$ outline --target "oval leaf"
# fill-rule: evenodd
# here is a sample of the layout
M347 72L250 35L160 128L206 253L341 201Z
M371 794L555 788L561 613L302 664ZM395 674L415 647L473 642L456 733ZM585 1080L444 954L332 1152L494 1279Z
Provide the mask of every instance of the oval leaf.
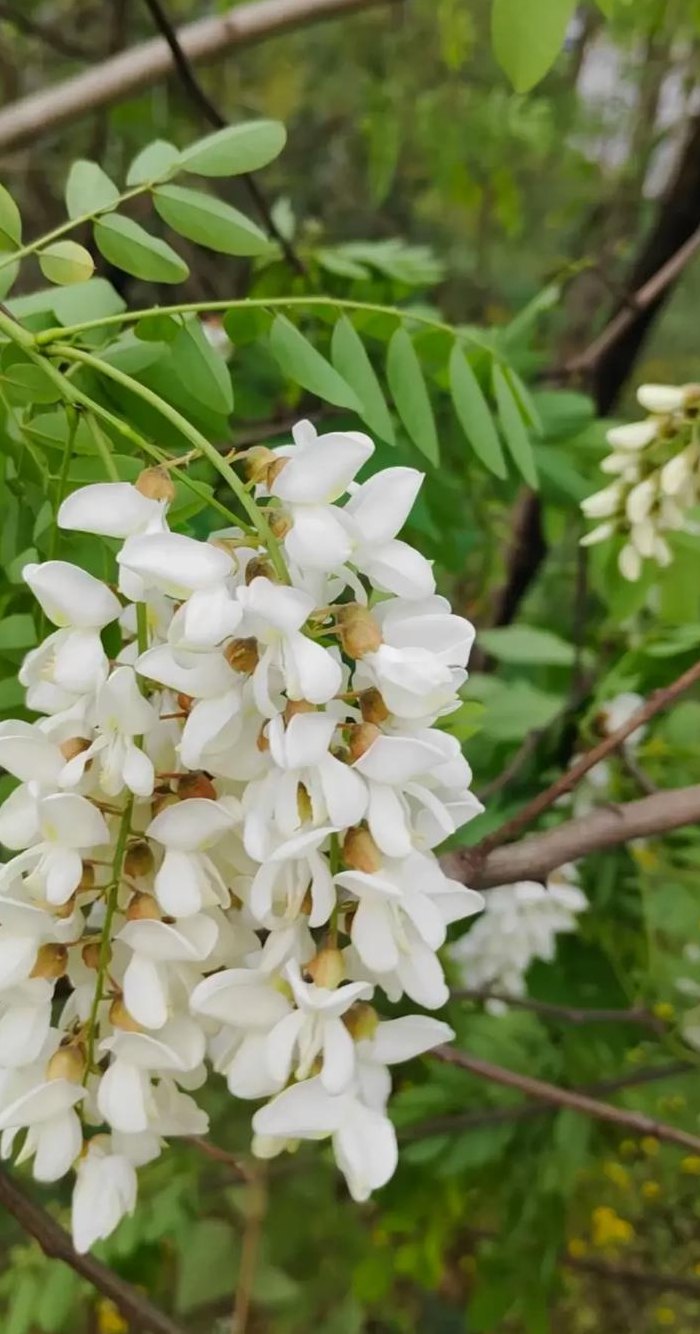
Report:
M213 250L233 256L257 256L269 249L269 241L263 232L243 214L231 206L207 194L173 185L157 188L153 197L156 210L164 221L177 232L188 239Z
M567 30L577 5L576 0L494 0L492 12L492 38L495 55L517 92L524 93L540 81L552 66L563 46Z
M240 125L226 127L200 140L182 153L179 159L184 170L197 174L214 177L235 175L251 172L263 167L276 158L282 150L286 141L286 132L282 123L271 120L259 120Z
M0 184L0 250L13 250L21 244L22 230L22 223L19 209L13 197L5 187Z
M89 252L82 246L70 240L56 242L42 250L37 257L43 274L49 281L58 285L69 285L88 281L94 270L94 262Z
M3 371L2 377L8 397L12 402L22 404L47 404L55 402L60 398L60 393L46 371L39 365L30 364L26 362L16 362Z
M119 192L116 186L96 162L81 159L76 161L72 166L67 180L65 192L66 205L69 218L73 219L97 213L105 209L113 208L119 200Z
M165 140L155 140L144 148L134 159L129 168L126 179L127 185L132 186L158 182L166 180L173 174L180 162L180 153L174 145Z
M439 462L439 447L432 407L418 357L410 337L405 328L401 327L392 335L387 352L387 378L398 413L407 432L420 451L436 466Z
M522 418L518 403L503 369L494 363L493 372L493 388L503 433L511 456L526 482L535 489L539 488L534 458L527 428Z
M361 405L360 414L372 431L391 444L396 444L393 423L378 380L361 338L348 318L343 315L336 324L332 335L331 354L335 368L359 398Z
M171 355L170 368L194 399L215 412L227 415L232 411L234 403L232 382L227 363L209 342L198 319L192 319L185 327L180 329L174 341L170 345Z
M480 632L479 641L482 647L495 658L508 663L570 666L575 662L576 650L574 646L550 631L525 625L513 625L484 630Z
M97 221L94 228L95 241L103 257L120 269L138 278L154 282L175 283L184 280L189 274L188 267L178 254L165 242L153 236L133 220L119 214L113 214Z
M502 479L508 475L500 441L488 404L473 370L458 344L454 343L450 357L449 368L451 394L456 414L466 437L479 459L493 474Z
M285 316L277 316L270 331L270 348L283 373L294 382L325 401L361 413L362 406L356 394L339 374Z

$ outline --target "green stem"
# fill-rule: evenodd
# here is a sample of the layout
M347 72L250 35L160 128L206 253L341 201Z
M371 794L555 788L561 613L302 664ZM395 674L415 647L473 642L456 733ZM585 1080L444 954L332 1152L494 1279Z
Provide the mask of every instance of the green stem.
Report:
M121 883L134 803L134 795L130 795L120 821L112 867L112 877L106 889L106 912L101 934L96 982L88 1024L88 1032L85 1083L93 1068L95 1047L100 1006L104 997L105 985L111 954L111 940L113 920L117 909L119 890Z
M54 355L87 366L97 374L108 378L139 397L173 425L199 450L226 481L250 519L265 544L278 577L282 582L289 583L289 577L279 544L271 531L265 515L246 490L245 486L230 465L226 463L209 440L176 409L148 387L93 354L70 345L56 344L53 350Z
M118 470L116 466L107 440L98 422L93 413L89 412L86 415L95 443L96 447L104 465L107 474L111 481L117 482L120 480Z
M36 335L36 345L44 345L76 336L93 330L135 323L151 314L164 315L193 314L241 309L312 308L336 308L392 316L402 320L409 320L454 336L458 332L469 339L469 333L464 330L457 330L446 322L393 306L328 296L285 296L281 297L248 298L235 300L218 300L180 303L140 310L127 311L69 326L49 328Z
M0 271L11 264L16 262L43 249L48 245L70 232L106 214L114 212L125 202L141 194L148 192L156 182L148 182L137 186L121 194L117 200L101 209L93 210L62 223L50 232L16 250L8 252L0 261Z
M75 409L68 409L68 429L66 441L63 452L58 480L55 511L57 515L67 490L68 476L78 422L78 415ZM56 559L60 534L58 523L54 522L52 528L47 558L50 562ZM39 640L45 637L47 618L42 609L39 620Z

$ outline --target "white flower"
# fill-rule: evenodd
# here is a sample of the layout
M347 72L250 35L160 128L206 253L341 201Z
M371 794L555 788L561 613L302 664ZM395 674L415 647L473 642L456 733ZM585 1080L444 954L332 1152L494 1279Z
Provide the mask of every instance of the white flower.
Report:
M282 921L290 924L302 911L307 895L310 903L308 918L309 926L318 928L328 921L335 905L333 880L328 863L320 850L334 829L324 826L302 832L281 843L266 855L265 862L255 874L248 898L249 911L260 925L272 930Z
M98 1241L109 1237L124 1217L134 1212L137 1198L137 1178L134 1166L125 1155L111 1151L110 1137L100 1135L93 1138L78 1166L72 1202L72 1237L75 1248L79 1254L85 1254Z
M123 976L124 1002L129 1012L136 1021L148 1029L162 1029L172 1015L172 995L178 981L187 996L204 963L213 952L219 932L214 918L199 914L173 923L152 919L127 921L116 938L129 947L133 953Z
M618 512L623 493L623 489L619 482L616 482L595 493L582 501L581 508L586 517L597 519L606 519L614 515Z
M436 596L418 600L389 599L378 605L374 613L380 627L383 641L377 650L364 654L357 677L363 682L366 677L379 689L390 711L400 717L416 719L434 716L454 702L455 693L466 677L465 668L474 638L474 628L467 620L452 614L446 599Z
M208 853L208 849L215 845L232 826L234 822L230 809L220 803L204 798L192 798L164 808L148 825L145 834L165 847L165 854L154 883L156 897L164 912L176 918L191 917L207 905L215 903L228 904L229 894L221 875Z
M117 795L125 788L137 795L144 797L152 794L154 783L154 770L153 763L134 739L150 731L157 721L157 715L153 707L139 691L133 669L126 665L116 669L98 691L95 706L95 725L99 731L98 737L84 750L80 752L67 763L61 774L61 786L72 787L80 781L88 764L99 756L100 787L107 795Z
M298 963L289 963L284 972L291 987L297 1008L283 1017L271 1031L267 1039L265 1055L271 1073L281 1087L288 1081L293 1071L297 1080L309 1078L317 1059L322 1057L321 1082L329 1093L341 1093L352 1081L355 1071L355 1050L353 1040L341 1017L357 1001L371 998L373 986L362 982L348 983L333 990L304 981Z
M99 633L121 614L121 605L113 593L102 583L80 568L63 561L50 561L43 564L29 564L24 567L23 575L46 615L59 629L25 657L19 679L28 689L27 703L30 708L53 712L70 704L73 696L93 692L107 676L108 663ZM46 686L55 687L55 694Z
M103 816L87 799L72 793L58 793L45 796L36 796L36 834L30 840L33 844L0 868L0 890L21 875L26 875L30 886L51 904L61 906L69 900L79 884L83 870L81 851L109 844L109 831Z
M289 699L319 704L328 702L340 688L342 677L341 664L328 650L301 632L301 628L315 607L314 599L300 589L275 585L265 576L258 576L246 587L239 589L238 596L244 610L244 632L256 638L263 651L253 674L253 685L258 709L265 717L272 717L280 709L272 697L284 689Z
M414 469L395 467L379 472L354 491L342 514L351 520L352 548L350 563L370 580L378 589L407 598L424 598L434 593L435 583L431 565L420 553L406 543L396 540L396 535L404 525L425 476Z
M657 424L653 421L647 420L623 425L610 429L607 434L607 441L614 449L618 449L634 451L644 449L655 440L658 432Z
M233 562L231 556L221 548L183 535L169 532L151 532L138 534L128 538L117 558L120 568L120 584L123 592L133 600L143 600L146 593L153 589L175 598L183 598L196 592L215 588L233 572Z
M631 543L626 543L620 551L618 559L618 565L620 572L624 578L631 582L635 582L640 578L642 570L642 558L636 546Z
M128 482L114 482L93 484L79 488L63 501L59 509L57 521L60 528L110 537L124 539L140 533L164 530L166 503L149 498Z
M646 384L639 387L637 394L637 398L641 406L651 413L659 415L671 414L682 410L685 405L685 390L680 387L656 384Z

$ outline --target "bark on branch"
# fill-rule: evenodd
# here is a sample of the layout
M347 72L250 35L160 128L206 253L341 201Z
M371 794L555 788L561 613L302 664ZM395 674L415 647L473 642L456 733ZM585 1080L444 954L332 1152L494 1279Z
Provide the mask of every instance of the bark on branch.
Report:
M97 109L125 99L165 79L174 69L173 54L163 37L137 45L93 67L84 73L22 99L0 111L0 151L7 151L52 132ZM380 5L397 4L402 0L251 0L220 15L205 18L187 25L178 31L178 41L188 60L193 63L217 60L231 49L249 45L274 35L328 18L341 17Z

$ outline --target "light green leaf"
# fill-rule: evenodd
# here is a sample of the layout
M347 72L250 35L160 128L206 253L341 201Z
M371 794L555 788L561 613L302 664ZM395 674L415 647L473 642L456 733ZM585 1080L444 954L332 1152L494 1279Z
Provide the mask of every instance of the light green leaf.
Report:
M127 186L133 186L164 181L174 174L180 162L180 153L174 145L165 140L156 140L144 148L134 159L129 168L126 179Z
M50 293L50 299L53 311L59 324L66 325L85 320L97 319L121 313L126 307L126 303L107 279L100 277L94 277L83 283L79 283L67 288L55 290Z
M348 318L343 314L336 324L332 335L331 356L335 368L359 398L362 408L360 415L373 432L391 444L396 444L393 423L381 387L361 338Z
M167 243L153 236L133 220L120 214L113 214L97 221L94 229L95 241L102 255L110 263L135 277L154 282L173 283L182 281L188 277L189 271L184 261Z
M211 1219L199 1220L188 1230L180 1259L177 1287L175 1297L175 1308L180 1315L187 1315L200 1306L215 1302L235 1289L235 1279L238 1266L239 1243L233 1227L222 1219Z
M171 370L197 401L215 412L227 415L233 410L234 400L231 378L226 361L209 343L198 320L193 318L181 331L170 345L171 360L170 364Z
M282 150L286 141L286 132L282 123L272 120L260 120L223 128L200 140L184 151L180 157L182 168L193 173L211 177L228 176L252 172L263 167L276 158Z
M403 327L399 327L392 336L387 351L387 377L397 411L407 432L418 448L435 466L439 463L439 448L433 412L419 360L409 334Z
M479 643L490 654L500 660L509 663L569 666L574 663L576 654L575 647L550 631L524 625L513 625L483 630L479 634Z
M250 256L259 255L269 249L270 242L261 229L235 208L207 194L173 185L156 188L153 198L156 210L164 221L182 236L201 245L222 253L235 256Z
M493 0L492 19L492 38L495 55L517 92L524 93L536 85L553 65L563 45L568 27L576 7L577 0Z
M352 280L366 280L370 275L367 268L348 258L336 250L322 248L317 251L315 257L321 268L334 275Z
M70 239L55 242L38 253L38 259L43 274L50 281L58 285L70 285L76 283L83 283L89 280L94 270L94 262L89 252L82 246Z
M538 485L537 473L528 432L522 417L518 403L504 371L497 363L493 365L493 388L501 424L508 449L521 474L530 486L537 489Z
M4 617L0 622L0 651L24 650L30 648L37 643L37 635L33 617L26 613L17 613Z
M20 265L18 261L4 265L0 271L0 300L4 300L10 291L19 273Z
M294 382L325 401L360 413L363 407L356 394L340 375L285 316L276 316L270 334L270 348L283 373Z
M60 398L60 392L42 366L19 361L7 367L2 373L1 379L8 397L13 403L24 404L47 404L55 402Z
M455 343L452 349L449 365L451 395L456 413L467 439L479 458L490 471L503 480L508 474L499 437L487 402L476 377L459 345Z
M105 209L110 209L116 205L120 196L116 186L97 163L89 160L80 159L73 163L67 180L65 192L66 205L69 218L74 219L88 215L93 215Z
M21 245L22 231L22 223L19 209L13 197L5 187L0 184L0 251L13 250Z

